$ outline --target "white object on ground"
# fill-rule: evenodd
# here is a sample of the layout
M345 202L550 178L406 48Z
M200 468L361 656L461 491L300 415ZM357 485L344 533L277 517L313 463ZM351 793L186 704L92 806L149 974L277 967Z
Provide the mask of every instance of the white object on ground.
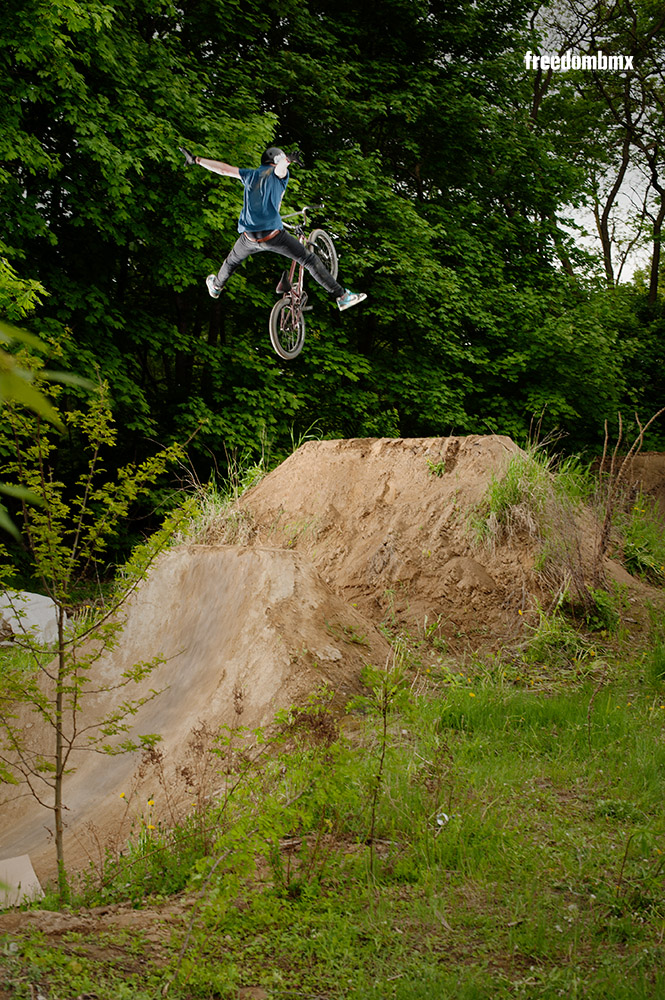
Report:
M41 643L51 643L56 641L58 636L57 623L57 606L49 597L32 593L7 590L0 595L0 623L4 622L15 636L25 636Z
M33 868L29 855L23 855L13 858L0 860L0 908L19 905L23 901L43 897L43 891Z

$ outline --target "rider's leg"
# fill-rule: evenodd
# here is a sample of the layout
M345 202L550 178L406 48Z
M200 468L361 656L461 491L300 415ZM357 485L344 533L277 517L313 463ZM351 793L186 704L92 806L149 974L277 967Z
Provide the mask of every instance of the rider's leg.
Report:
M246 259L260 248L262 244L253 244L242 234L241 234L220 269L214 280L214 287L221 291L230 276Z
M344 287L337 282L323 264L316 254L311 252L291 234L281 230L275 237L268 241L258 245L263 249L275 252L294 260L303 265L316 281L337 299L345 293Z

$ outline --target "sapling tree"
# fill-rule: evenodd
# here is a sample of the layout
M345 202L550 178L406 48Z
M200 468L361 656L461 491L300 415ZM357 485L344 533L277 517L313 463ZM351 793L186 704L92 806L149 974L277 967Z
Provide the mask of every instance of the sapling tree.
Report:
M379 805L384 779L384 771L389 745L389 720L392 713L404 706L408 698L404 674L404 659L405 651L402 643L398 641L394 644L392 662L387 662L384 669L376 668L368 664L363 673L363 683L370 690L370 695L354 699L353 704L357 707L362 707L378 719L377 757L370 781L370 814L367 841L369 848L369 874L372 882L375 878L375 853L376 833Z
M76 482L68 485L53 471L59 427L46 424L41 416L10 403L5 406L0 448L7 456L6 473L40 502L21 502L20 516L22 537L41 589L54 603L58 635L51 646L39 642L28 627L20 627L13 644L18 652L7 657L0 676L0 781L26 785L33 797L53 814L60 901L68 894L64 850L64 781L73 768L75 750L121 754L153 743L160 737L152 734L129 739L130 722L140 706L157 692L131 698L122 690L144 679L160 661L160 657L133 665L109 682L100 682L92 668L102 655L117 644L122 628L121 608L186 511L181 508L130 559L122 582L96 615L83 621L71 616L77 586L100 578L103 558L113 537L121 530L134 500L149 489L169 464L181 458L184 447L174 444L138 465L122 467L110 481L105 477L103 456L112 449L116 439L106 387L102 382L83 408L60 413L60 423L85 459ZM96 718L83 710L92 695L106 695L113 708ZM0 586L6 586L12 574L6 551L0 549ZM28 729L22 723L27 712L37 716L38 724Z

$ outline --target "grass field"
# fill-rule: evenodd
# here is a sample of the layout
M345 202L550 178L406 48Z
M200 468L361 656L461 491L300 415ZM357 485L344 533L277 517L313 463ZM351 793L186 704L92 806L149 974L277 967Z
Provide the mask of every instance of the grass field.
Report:
M109 904L155 910L166 918L177 902L179 916L158 939L145 928L50 935L22 932L4 936L0 986L11 997L230 998L234 997L501 1000L511 998L587 998L591 1000L655 1000L665 996L665 823L663 812L665 761L665 670L662 617L652 611L649 638L639 646L625 634L608 638L612 649L582 636L577 650L511 653L454 665L424 639L399 638L393 663L367 672L368 695L352 706L340 729L329 713L324 692L304 710L284 714L274 734L228 732L198 750L209 774L224 778L224 790L211 805L200 802L178 831L151 829L147 803L131 846L73 888L72 910Z

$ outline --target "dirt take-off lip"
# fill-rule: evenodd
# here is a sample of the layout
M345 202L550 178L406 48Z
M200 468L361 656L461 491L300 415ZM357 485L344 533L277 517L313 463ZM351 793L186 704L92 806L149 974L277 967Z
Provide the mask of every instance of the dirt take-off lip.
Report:
M141 684L114 697L142 696L157 688L161 692L138 711L129 735L156 733L169 771L181 760L191 733L203 723L216 730L223 725L256 728L270 724L277 710L301 702L325 683L335 691L340 704L359 690L359 676L365 663L383 664L390 651L375 628L324 583L309 560L294 551L256 547L183 545L163 555L132 600L119 647L103 656L95 666L95 678L106 684L132 665L159 656L165 659ZM65 779L66 824L65 856L72 871L88 865L107 841L116 844L139 814L147 815L146 800L155 797L150 813L153 824L164 818L163 805L156 793L154 775L147 774L141 785L136 784L137 754L107 756L80 750L73 757L75 772ZM54 876L55 853L51 841L52 815L34 801L24 787L4 786L0 808L0 859L29 854L40 880ZM92 695L85 701L79 724L102 716L112 706L112 694L99 699ZM33 727L37 749L48 750L49 732L39 731L33 715L24 712L24 724ZM132 789L132 809L126 806Z

